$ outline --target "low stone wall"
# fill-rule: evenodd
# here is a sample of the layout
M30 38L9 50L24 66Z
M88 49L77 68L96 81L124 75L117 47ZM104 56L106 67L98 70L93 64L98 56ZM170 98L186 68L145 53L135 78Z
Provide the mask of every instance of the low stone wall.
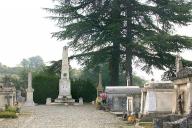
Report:
M164 127L164 125L164 123L167 122L167 124L165 124L166 125L169 125L168 122L172 122L178 120L182 118L182 116L178 115L166 115L168 116L163 116L155 117L153 120L154 128L166 128L168 127Z
M180 119L176 121L170 122L163 122L163 128L187 128L188 122L187 123L187 118L186 117L181 119Z
M190 128L192 124L192 116L187 116L185 117L184 117L178 120L171 122L163 122L163 128Z

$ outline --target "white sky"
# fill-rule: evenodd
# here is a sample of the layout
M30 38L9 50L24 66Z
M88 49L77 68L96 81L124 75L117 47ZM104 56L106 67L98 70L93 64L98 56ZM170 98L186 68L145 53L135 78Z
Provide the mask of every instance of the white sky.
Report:
M15 66L20 63L23 58L27 58L33 56L39 55L43 58L45 62L47 62L60 59L62 54L62 47L67 44L64 41L60 42L55 39L56 38L52 38L50 33L57 30L56 25L55 27L53 22L48 19L44 18L49 15L46 11L41 8L48 7L52 7L54 3L50 0L0 0L0 62L6 65L11 67ZM154 76L148 76L144 73L140 71L135 70L139 76L148 79L155 78L156 80L160 79L160 74L163 72L155 70L154 72ZM177 33L184 35L192 36L192 25L188 27L177 28ZM181 55L186 59L192 60L192 51L187 51ZM71 64L74 68L78 65L73 62ZM69 53L72 54L72 52Z

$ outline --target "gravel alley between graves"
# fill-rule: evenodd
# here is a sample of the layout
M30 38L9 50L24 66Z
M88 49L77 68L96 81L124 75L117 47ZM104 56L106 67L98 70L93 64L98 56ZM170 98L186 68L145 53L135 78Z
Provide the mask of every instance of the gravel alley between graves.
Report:
M26 113L32 113L31 116L20 116L19 119L6 119L2 121L0 121L0 128L126 128L126 124L122 121L121 121L114 115L104 111L96 110L94 106L93 105L73 106L66 106L60 105L48 106L38 105L40 106L22 108L22 111Z

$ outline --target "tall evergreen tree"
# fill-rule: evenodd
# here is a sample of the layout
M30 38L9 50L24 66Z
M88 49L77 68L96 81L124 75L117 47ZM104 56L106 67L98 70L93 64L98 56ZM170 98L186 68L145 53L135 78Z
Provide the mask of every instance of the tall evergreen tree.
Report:
M58 38L62 40L67 39L72 39L69 45L76 51L81 51L81 54L74 55L73 57L75 57L89 67L93 67L101 63L109 63L109 67L111 79L111 86L118 85L119 77L120 50L120 43L118 39L120 35L120 29L121 31L119 20L121 11L116 7L120 7L120 3L115 2L108 0L104 2L100 0L97 1L93 0L84 0L77 2L72 1L68 2L59 1L59 5L52 9L46 9L57 15L50 18L56 19L59 27L61 27L62 31L54 33L53 32L53 36Z
M57 25L61 28L61 31L53 33L53 36L61 40L70 39L69 46L73 48L76 51L81 51L81 54L75 55L79 60L83 60L84 64L91 66L108 62L111 70L111 85L118 85L119 64L122 62L126 71L128 84L133 86L132 79L132 66L133 60L137 60L137 61L145 64L141 69L149 72L152 66L164 70L174 63L175 58L174 53L179 52L184 49L191 49L192 47L191 38L172 34L174 29L175 25L185 25L192 21L192 16L191 12L192 8L192 2L185 0L78 0L71 0L66 2L58 0L58 4L52 9L46 9L55 15L50 18L57 21Z
M192 49L192 43L191 38L185 36L181 36L172 34L175 25L185 25L192 21L192 2L185 0L149 0L145 1L141 0L123 0L124 5L123 9L125 13L125 32L126 30L125 36L124 43L126 58L126 62L127 80L130 86L132 83L132 63L133 57L138 58L140 62L145 63L145 64L142 68L143 70L148 71L150 70L152 66L157 68L163 70L170 67L170 65L174 64L175 57L173 53L179 52L183 49Z

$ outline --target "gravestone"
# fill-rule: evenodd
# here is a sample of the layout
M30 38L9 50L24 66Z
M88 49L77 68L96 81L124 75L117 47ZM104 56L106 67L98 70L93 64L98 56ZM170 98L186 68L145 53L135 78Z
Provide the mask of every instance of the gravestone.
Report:
M79 99L79 105L83 105L83 98L81 96Z
M66 46L64 46L63 49L62 61L61 76L59 83L59 94L57 99L55 99L55 103L74 103L75 101L76 100L72 99L71 92L71 85L69 77L69 69L68 54L68 47Z
M46 105L50 105L51 103L51 98L47 98L46 101Z
M27 94L26 101L24 105L27 106L34 106L35 104L33 100L33 95L34 89L32 87L32 74L30 71L28 74L28 87L26 91L27 91Z
M25 97L22 97L21 94L21 90L17 90L16 93L16 98L17 102L20 102L21 103L25 101Z

